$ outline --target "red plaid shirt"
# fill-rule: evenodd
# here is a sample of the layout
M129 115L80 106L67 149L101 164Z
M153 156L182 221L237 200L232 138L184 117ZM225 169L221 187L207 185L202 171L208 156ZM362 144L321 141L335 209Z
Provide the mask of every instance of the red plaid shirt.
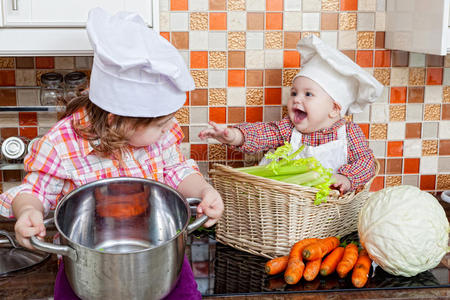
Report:
M345 119L341 119L328 128L311 133L302 134L302 143L311 146L318 146L338 139L337 130L345 124L348 144L348 163L339 168L338 173L347 177L350 181L352 185L352 189L356 189L360 186L368 182L375 174L375 158L372 151L368 146L366 138L361 129L357 124L350 122L346 122ZM280 121L248 123L244 123L234 126L241 130L245 138L244 145L235 148L245 152L252 153L274 149L290 141L291 136L294 126L288 116Z

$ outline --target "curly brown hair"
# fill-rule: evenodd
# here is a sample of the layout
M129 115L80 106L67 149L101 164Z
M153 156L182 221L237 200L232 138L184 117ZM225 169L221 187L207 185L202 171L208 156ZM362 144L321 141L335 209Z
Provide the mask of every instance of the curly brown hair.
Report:
M104 110L93 103L88 96L81 96L71 100L67 105L65 113L63 117L68 116L83 108L85 108L89 120L89 124L82 124L78 122L72 124L77 134L88 140L90 144L98 155L104 157L112 157L120 160L127 147L130 135L137 129L150 124L155 121L165 117L166 116L142 118L144 117L129 117L112 114ZM98 140L101 142L94 142Z

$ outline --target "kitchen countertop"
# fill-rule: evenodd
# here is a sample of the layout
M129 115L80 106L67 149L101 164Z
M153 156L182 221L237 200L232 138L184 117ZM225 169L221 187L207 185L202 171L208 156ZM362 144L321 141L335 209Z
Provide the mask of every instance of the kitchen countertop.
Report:
M411 284L396 283L391 285L369 280L368 288L360 289L350 289L336 277L318 280L309 284L300 283L294 286L286 286L276 277L267 277L259 266L265 259L256 257L220 244L205 235L199 237L191 236L186 251L191 260L191 264L199 287L206 299L217 299L230 298L234 300L265 299L383 299L450 299L450 253L445 256L438 268L429 273L437 276L426 277L425 282L432 282L430 287L420 288L421 284ZM57 271L56 255L52 255L48 260L28 270L18 272L6 277L0 277L0 299L10 300L23 299L53 299L53 286ZM14 223L3 219L0 223L0 229L12 232ZM450 218L450 204L441 202L445 209L448 217ZM49 234L53 232L54 228L48 228Z

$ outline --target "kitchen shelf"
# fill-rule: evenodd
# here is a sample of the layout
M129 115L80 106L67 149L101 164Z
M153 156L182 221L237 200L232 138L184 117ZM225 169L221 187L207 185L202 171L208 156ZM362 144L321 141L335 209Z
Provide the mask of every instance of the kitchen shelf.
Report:
M47 112L61 112L65 111L65 107L61 106L0 106L0 112L42 112L40 111Z
M24 164L22 163L10 163L12 164L5 163L1 163L0 166L0 170L24 170Z

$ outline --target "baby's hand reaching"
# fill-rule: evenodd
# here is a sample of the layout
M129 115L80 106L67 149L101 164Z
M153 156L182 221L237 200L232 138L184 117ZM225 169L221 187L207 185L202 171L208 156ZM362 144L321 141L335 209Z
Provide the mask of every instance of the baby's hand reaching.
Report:
M349 180L346 176L339 174L333 174L333 177L335 181L335 183L331 185L331 187L337 190L339 190L340 194L342 195L349 191L351 188L351 184Z
M236 128L229 128L225 125L220 125L212 121L208 122L212 127L201 131L198 136L202 140L209 138L213 138L217 140L222 143L239 146L243 144L243 135L241 131Z

